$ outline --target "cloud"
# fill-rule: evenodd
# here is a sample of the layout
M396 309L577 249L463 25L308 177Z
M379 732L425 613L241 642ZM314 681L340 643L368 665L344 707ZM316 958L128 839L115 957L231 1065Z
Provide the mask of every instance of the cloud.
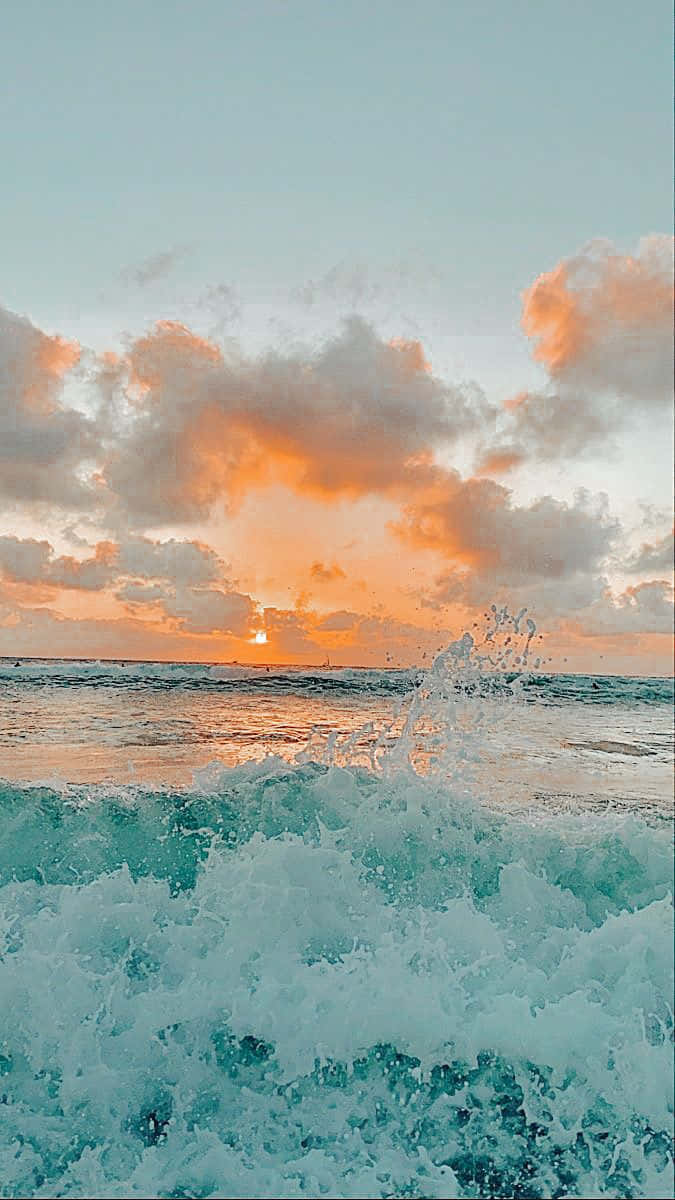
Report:
M170 616L178 619L180 629L186 632L198 634L226 633L241 637L248 633L257 614L257 608L250 596L234 591L227 591L217 588L178 587L173 594L163 598L164 611Z
M115 574L116 549L112 543L103 542L98 544L92 557L84 560L77 560L70 556L55 556L50 542L33 539L21 539L11 536L0 536L0 574L7 580L24 584L90 591L101 590L110 584Z
M146 584L136 581L126 581L115 594L117 599L129 606L139 605L144 606L153 606L171 598L171 594L166 587L159 584Z
M80 354L77 344L43 333L27 320L0 307L0 499L29 503L47 501L65 508L82 508L92 503L93 492L83 473L83 466L98 453L100 442L94 423L77 411L64 405L61 399L63 379L77 364Z
M119 543L101 542L94 549L94 555L79 561L70 556L56 556L49 542L3 535L0 539L0 576L4 581L44 590L77 589L83 591L101 591L116 585L115 598L137 614L144 608L160 609L164 616L177 622L177 629L190 634L228 633L240 637L247 633L258 610L251 597L236 590L224 577L225 565L212 549L198 542L170 540L158 543L142 537L131 537Z
M593 497L584 490L578 490L571 505L546 495L527 506L514 505L510 490L488 479L471 478L464 481L456 471L437 471L428 492L404 506L402 520L394 525L396 533L416 546L434 549L463 565L490 576L495 582L507 581L514 585L531 579L546 578L557 579L594 568L609 552L619 533L619 524L609 516L606 497Z
M180 261L184 259L188 251L188 246L179 246L168 250L159 252L147 257L134 267L127 267L121 273L121 278L128 283L133 283L142 288L152 284L167 276Z
M642 240L634 256L620 254L609 242L597 241L537 278L523 296L522 328L534 343L534 358L543 365L548 376L548 387L518 394L507 404L497 437L480 448L477 468L484 473L503 473L530 458L546 461L590 453L607 444L616 432L642 414L670 412L673 362L673 238L656 235Z
M162 542L139 536L132 536L120 541L117 553L118 573L143 578L168 580L177 585L196 585L214 582L222 577L225 565L212 549L201 542L171 539Z
M672 529L667 535L653 543L643 543L639 550L625 560L622 569L635 574L657 571L673 571L675 550L674 533Z
M561 615L589 606L606 592L608 585L605 573L614 547L622 531L619 523L610 515L606 496L594 496L580 488L570 505L546 495L527 505L516 505L508 488L484 478L461 479L458 473L437 471L434 485L403 508L402 520L392 523L396 533L413 546L432 550L447 560L447 565L436 577L434 584L419 594L421 608L441 610L448 606L470 610L496 603L516 608L526 606L549 626Z
M484 427L493 411L478 387L451 387L435 377L426 364L419 342L383 342L363 320L352 318L344 323L341 333L314 352L269 353L257 359L225 358L219 348L176 323L165 322L131 347L125 365L128 402L125 427L111 449L102 475L119 506L133 519L145 525L203 519L219 498L234 502L250 487L273 479L323 498L393 491L399 488L401 472L414 459L430 459L433 447L451 444L465 434Z
M497 445L490 447L482 447L477 460L476 469L476 475L500 476L506 474L523 463L526 457L525 452L514 444L509 446Z
M503 475L531 460L546 461L576 458L596 452L601 445L605 449L624 419L617 401L596 395L590 397L578 391L551 390L521 393L513 399L502 424L501 435L479 448L476 470L478 474Z
M450 570L437 578L435 590L421 600L424 608L441 609L446 605L459 605L467 610L476 610L492 603L507 603L511 609L527 608L547 634L565 631L588 637L664 634L673 634L673 584L664 580L651 580L618 592L613 591L606 577L590 571L576 572L561 580L545 579L531 580L516 586L500 584L488 575Z
M548 630L558 624L558 618L588 607L606 593L609 584L605 576L592 571L576 571L563 578L527 578L511 584L489 572L478 572L451 567L437 577L433 588L420 597L422 607L439 610L447 606L459 606L464 609L482 609L493 603L499 605L506 604L517 611L524 606L536 614Z
M210 599L180 596L175 606L177 616L162 622L157 617L157 603L165 599L161 585L150 585L141 600L155 602L142 619L142 608L135 609L133 617L100 619L66 617L47 607L23 607L3 602L0 589L0 654L161 659L210 661L227 658L260 660L260 655L272 662L302 661L316 664L324 661L328 652L332 662L418 662L440 646L439 633L390 618L354 614L353 630L331 632L320 629L316 612L267 608L263 614L255 612L249 625L247 607L231 595L218 599L215 589L203 589L212 593ZM263 627L267 630L267 644L254 650L250 638L252 630ZM128 587L130 597L135 594L134 584Z
M264 609L264 626L268 636L268 641L273 643L277 653L287 656L289 661L296 657L311 661L317 662L323 654L323 648L312 636L308 628L309 623L307 614L291 610L282 610L275 607L269 607Z
M312 579L317 582L322 583L332 582L336 580L346 578L345 572L339 565L334 563L330 566L325 565L319 561L314 561L310 569L310 574Z
M133 576L117 593L117 598L132 606L160 606L167 617L175 619L183 632L193 634L227 633L239 637L247 635L258 609L251 597L236 590L224 578L227 567L212 549L201 542L171 539L162 542L135 535L124 540L116 547L115 566L118 576ZM146 585L143 580L163 580L162 584Z
M439 648L444 639L438 629L422 627L387 615L370 615L342 610L322 616L312 611L266 609L264 615L269 644L275 654L300 658L318 664L328 652L334 664L336 660L361 663L404 662L411 664L419 661Z
M345 610L340 610L331 613L319 620L316 626L317 630L324 632L343 632L354 629L360 619L359 615L353 612Z
M672 583L664 580L651 580L626 589L623 593L614 597L608 589L603 597L589 607L574 614L574 625L581 629L586 636L599 636L607 634L645 633L672 635L674 622L673 593Z
M130 536L118 542L98 542L91 557L79 560L69 556L56 556L50 543L45 540L21 539L14 536L0 536L0 572L7 578L17 582L87 590L99 590L119 579L131 576L138 580L164 580L176 586L201 585L221 580L226 566L212 549L199 542L171 540L156 542L142 536Z
M641 241L636 256L621 255L607 242L594 242L574 258L561 262L553 271L541 275L524 295L522 324L527 335L535 340L535 358L544 364L552 378L564 379L584 388L590 387L661 405L668 401L672 380L673 276L673 238L654 235Z
M62 656L79 658L86 657L127 658L185 661L212 661L217 658L235 657L241 651L241 641L227 634L205 635L188 635L174 623L173 627L165 625L161 627L133 618L114 619L68 618L53 610L45 608L13 608L9 610L11 623L2 620L3 612L0 604L0 654L17 656L36 655L49 657Z
M85 538L78 533L73 522L64 528L61 532L64 539L71 545L78 549L83 548L91 549L91 543Z
M68 556L56 556L49 542L0 536L0 576L7 582L39 589L41 597L62 589L77 589L83 591L102 591L116 585L115 598L137 616L149 607L155 620L167 618L177 623L176 628L188 634L229 634L240 637L248 633L258 610L251 597L236 590L224 577L225 565L212 549L198 542L170 540L163 542L132 536L118 543L102 542L95 547L93 555L80 561Z

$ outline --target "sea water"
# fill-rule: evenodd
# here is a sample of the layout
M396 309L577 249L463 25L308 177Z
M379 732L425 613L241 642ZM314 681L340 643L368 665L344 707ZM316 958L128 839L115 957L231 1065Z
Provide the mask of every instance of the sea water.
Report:
M457 674L456 656L439 660L435 673L24 660L0 662L0 1190L4 1197L660 1197L672 1196L672 788L672 688L669 681L509 674L484 687L482 673Z

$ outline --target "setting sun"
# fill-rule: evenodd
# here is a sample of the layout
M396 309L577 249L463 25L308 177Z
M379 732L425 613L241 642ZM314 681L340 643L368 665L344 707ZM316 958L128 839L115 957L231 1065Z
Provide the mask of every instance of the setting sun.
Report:
M254 644L262 645L267 643L267 633L263 630L256 631L256 632L251 640Z

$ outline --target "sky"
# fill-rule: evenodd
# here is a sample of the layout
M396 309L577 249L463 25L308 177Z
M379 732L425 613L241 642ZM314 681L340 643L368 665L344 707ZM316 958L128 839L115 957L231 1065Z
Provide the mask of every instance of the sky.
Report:
M383 665L421 662L496 605L528 610L539 626L541 657L555 670L664 674L672 671L672 16L666 2L485 0L351 3L256 0L40 4L27 0L3 16L0 232L0 654Z

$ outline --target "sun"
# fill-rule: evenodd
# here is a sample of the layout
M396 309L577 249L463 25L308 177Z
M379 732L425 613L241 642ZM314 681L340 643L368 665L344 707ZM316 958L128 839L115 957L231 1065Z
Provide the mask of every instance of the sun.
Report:
M255 644L261 645L267 643L267 633L263 630L257 630L251 640Z

